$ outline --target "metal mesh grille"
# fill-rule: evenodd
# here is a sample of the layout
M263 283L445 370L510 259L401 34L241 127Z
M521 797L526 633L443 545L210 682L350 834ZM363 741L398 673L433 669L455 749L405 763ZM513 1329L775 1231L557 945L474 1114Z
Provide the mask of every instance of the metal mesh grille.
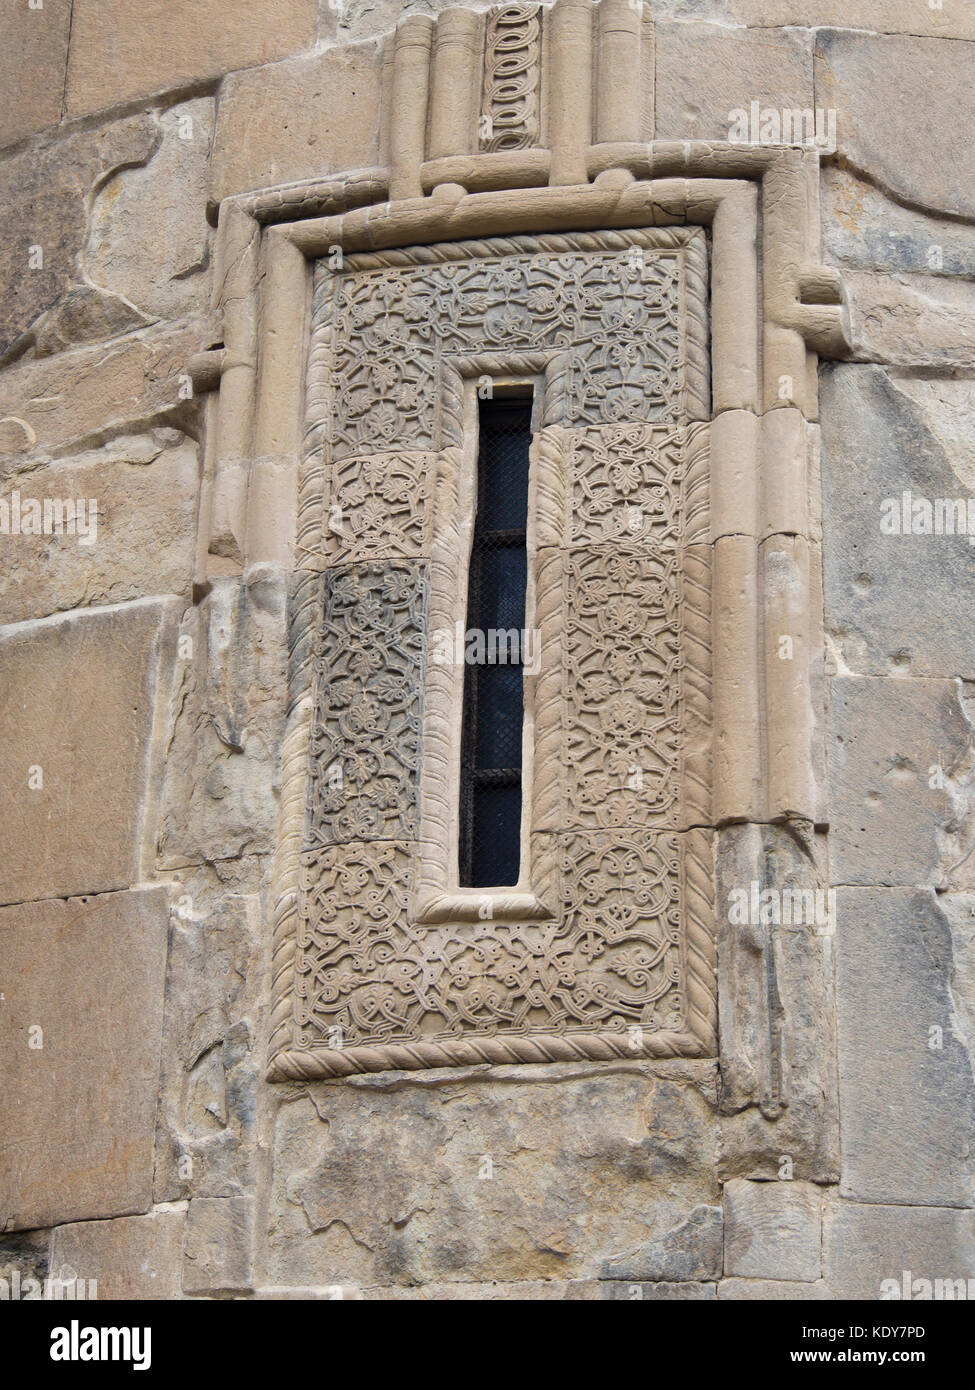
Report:
M523 669L527 563L526 550L531 399L480 401L477 505L469 574L461 780L459 882L464 887L510 886L518 881L520 862L522 737L524 717Z

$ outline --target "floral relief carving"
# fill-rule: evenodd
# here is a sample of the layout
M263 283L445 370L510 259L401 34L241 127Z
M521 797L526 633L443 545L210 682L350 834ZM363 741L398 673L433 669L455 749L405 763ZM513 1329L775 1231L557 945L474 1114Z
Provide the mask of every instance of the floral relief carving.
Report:
M439 455L404 451L343 458L335 463L325 521L325 552L330 564L397 557L412 558L428 555L433 500Z
M426 595L426 566L389 563L326 570L324 577L323 610L316 647L306 845L354 839L363 840L387 836L412 837L416 832L416 790L423 676L423 642Z
M356 270L356 261L381 258L352 258L335 278L334 413L329 437L332 459L407 447L421 451L439 448L438 413L440 368L449 357L494 349L517 353L545 350L565 354L564 380L557 407L561 423L573 425L639 420L678 422L684 412L685 364L681 325L682 247L642 250L637 260L624 251L565 250L404 267Z
M299 1045L350 1048L444 1044L478 1038L605 1032L619 1034L621 1054L626 1051L633 1027L654 1032L679 1032L686 1024L681 963L681 844L678 836L633 831L627 835L583 834L556 837L561 912L554 922L517 924L486 922L423 928L411 924L408 911L411 856L409 846L392 841L334 846L305 853L302 866L302 903L298 945L296 1021Z
M565 542L569 545L646 541L659 548L673 549L683 540L682 493L686 428L656 428L638 423L572 433L568 445L569 497Z
M681 720L681 630L679 614L679 572L677 552L653 553L613 548L570 551L563 563L563 605L564 619L562 697L565 779L564 826L637 826L643 823L674 825L679 807Z
M710 849L682 812L683 741L693 732L695 796L708 794L709 566L695 559L691 632L684 559L707 535L707 447L687 413L705 398L687 385L685 256L694 233L670 228L657 232L495 240L351 256L323 289L321 339L328 382L307 438L326 474L316 502L320 555L310 554L301 615L313 610L308 774L293 948L293 1010L289 1068L332 1076L384 1067L708 1052L714 1045ZM539 514L535 617L543 646L536 699L528 906L483 916L448 910L417 920L431 844L451 835L448 684L437 666L424 670L429 627L448 624L466 561L461 495L465 380L495 365L545 381L536 484ZM417 826L421 788L432 797L436 821ZM643 236L636 258L625 236Z

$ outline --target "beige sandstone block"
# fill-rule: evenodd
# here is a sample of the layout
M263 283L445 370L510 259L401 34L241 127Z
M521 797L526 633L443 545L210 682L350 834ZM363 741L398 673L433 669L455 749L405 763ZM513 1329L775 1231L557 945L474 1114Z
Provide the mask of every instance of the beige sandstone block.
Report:
M206 214L210 152L215 118L215 101L208 97L179 104L158 115L159 142L155 153L144 165L120 170L100 188L91 209L84 265L89 280L126 300L148 318L179 319L206 303L212 234Z
M155 1114L167 929L167 892L162 886L117 894L22 904L0 910L0 989L5 997L0 1016L0 1053L4 1060L4 1083L0 1093L0 1224L6 1229L28 1228L146 1211L151 1201L153 1123Z
M0 623L14 623L84 606L107 605L161 593L189 593L192 574L198 474L197 443L173 430L159 430L150 435L123 436L98 449L86 451L60 463L10 473L0 485L0 509L18 497L22 513L31 500L49 503L75 530L60 535L0 534ZM84 503L82 525L87 528L91 502L96 503L94 531L82 536L78 529L79 503ZM66 510L69 501L74 510L74 521Z
M79 286L82 278L77 260L87 233L88 203L97 183L122 166L143 163L151 157L159 138L154 116L145 112L94 130L79 132L38 149L27 149L0 163L0 354L19 344L41 315L53 310L71 285ZM143 322L133 308L90 287L87 292L76 289L62 312L69 321L61 325L51 346L56 350L67 333L76 337L107 337Z
M728 18L759 27L794 25L810 27L829 26L860 29L885 34L917 35L950 38L975 38L975 10L964 0L944 0L941 8L935 9L929 0L857 0L855 9L851 9L850 0L713 0L714 8L722 8Z
M821 1276L821 1190L811 1183L788 1181L757 1182L732 1180L724 1187L725 1229L725 1274L751 1279L815 1282Z
M851 321L855 354L859 359L897 365L971 368L975 361L975 287L970 280L923 275L895 275L853 270L844 273L851 305Z
M143 802L161 651L172 642L173 607L162 601L146 601L9 627L0 634L0 818L5 830L4 856L0 868L0 901L10 902L102 892L126 887L138 879Z
M728 140L732 110L748 109L754 100L763 108L788 109L813 107L811 35L800 31L783 32L734 29L705 24L663 21L656 24L656 139Z
M492 1082L470 1069L413 1076L390 1074L310 1087L278 1111L265 1278L283 1286L342 1283L372 1286L604 1277L609 1267L641 1282L705 1277L720 1263L721 1239L716 1197L713 1111L697 1088L676 1077L654 1076L622 1061L605 1070L602 1066L508 1067Z
M154 423L177 422L185 418L188 402L179 398L188 380L184 375L187 361L206 340L206 325L200 320L175 328L157 329L119 340L115 345L87 347L40 360L22 360L0 373L0 455L19 460L37 452L63 453L80 444L94 446L130 427L145 428Z
M183 1289L187 1292L205 1292L247 1289L251 1286L253 1201L248 1197L196 1198L189 1203L184 1242Z
M836 109L838 149L851 166L911 204L970 218L975 212L975 147L970 137L970 125L961 114L970 110L975 48L965 43L932 38L872 35L845 30L823 31L816 38L816 104ZM945 11L969 8L946 0Z
M380 66L377 46L345 47L233 75L223 84L219 100L211 179L211 198L214 203L234 193L323 176L329 172L377 164L378 144Z
M181 1210L164 1210L142 1216L126 1217L105 1221L81 1222L58 1227L53 1234L51 1266L54 1277L65 1278L69 1269L79 1280L96 1280L98 1300L170 1300L180 1297L181 1250L185 1213Z
M17 141L60 120L71 16L71 0L46 0L43 9L32 9L26 4L6 3L0 11L0 90L5 94L0 118L0 146Z
M66 95L66 114L75 116L155 92L170 90L233 70L275 61L315 43L318 0L288 0L287 4L269 4L264 0L236 0L231 6L220 0L141 0L136 6L129 0L74 0Z

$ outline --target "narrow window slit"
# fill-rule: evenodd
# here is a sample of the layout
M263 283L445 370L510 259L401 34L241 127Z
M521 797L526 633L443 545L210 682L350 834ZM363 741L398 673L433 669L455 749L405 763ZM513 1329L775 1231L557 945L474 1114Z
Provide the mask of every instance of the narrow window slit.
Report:
M459 884L464 887L500 887L516 885L520 876L522 805L522 747L524 720L524 664L531 657L526 630L528 488L532 401L530 395L479 401L477 492L468 584L460 791Z

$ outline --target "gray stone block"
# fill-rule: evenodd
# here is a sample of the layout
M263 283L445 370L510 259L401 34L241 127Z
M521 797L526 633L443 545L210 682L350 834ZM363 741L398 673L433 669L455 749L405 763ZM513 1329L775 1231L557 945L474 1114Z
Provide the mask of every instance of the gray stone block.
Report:
M876 1300L882 1297L884 1281L893 1281L903 1289L905 1272L909 1273L908 1285L913 1288L913 1280L972 1279L975 1275L975 1217L970 1210L900 1206L861 1205L840 1201L825 1215L825 1249L827 1282L833 1298ZM893 1291L888 1285L887 1296Z
M954 681L842 677L831 681L831 857L834 882L846 885L924 886L941 884L954 849L948 838L955 831L956 808L938 769L948 776L969 757L971 730Z
M975 480L970 461L975 451L975 383L922 381L899 377L876 366L842 365L825 369L822 378L822 469L824 494L826 627L843 667L856 673L964 677L975 675L975 634L969 618L975 599L975 548L963 534L884 534L885 501L897 499L903 520L903 495L925 500L968 498Z
M861 1201L939 1206L975 1205L971 1140L975 1125L975 1100L971 1059L961 1037L955 1035L953 1002L948 988L953 969L951 931L933 892L841 889L838 894L837 993L841 1129L843 1160L842 1195Z
M750 1279L813 1282L821 1277L821 1189L810 1183L789 1181L759 1183L732 1179L724 1188L725 1234L725 1275Z

